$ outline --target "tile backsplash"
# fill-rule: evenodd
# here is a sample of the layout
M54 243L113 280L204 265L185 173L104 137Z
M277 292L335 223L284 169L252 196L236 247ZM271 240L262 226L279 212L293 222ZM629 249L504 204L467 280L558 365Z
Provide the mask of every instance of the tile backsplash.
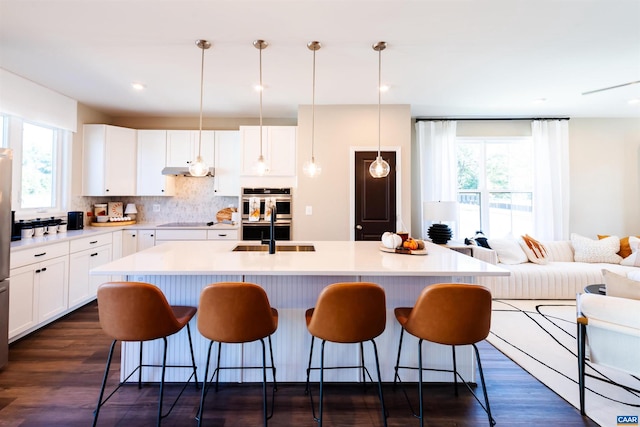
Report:
M177 176L176 181L176 195L165 197L158 196L154 197L136 197L132 196L114 197L87 197L79 196L74 198L71 210L79 210L85 212L93 211L94 203L105 203L109 201L121 201L125 204L134 203L138 211L136 219L139 222L204 222L215 221L217 212L221 209L229 206L238 207L239 197L225 197L215 196L214 189L214 178L205 177L201 178L185 177ZM154 212L154 206L159 207L159 211Z

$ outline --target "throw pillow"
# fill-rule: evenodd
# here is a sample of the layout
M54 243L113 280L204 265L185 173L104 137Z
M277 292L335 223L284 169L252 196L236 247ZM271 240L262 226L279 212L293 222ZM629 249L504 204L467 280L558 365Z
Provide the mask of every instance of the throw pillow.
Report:
M488 243L491 248L496 251L499 263L512 265L517 264L526 263L528 260L527 256L522 249L517 241L513 239L489 239Z
M628 239L629 245L632 253L628 256L623 259L620 263L621 265L632 266L640 267L640 239L634 236L630 236Z
M538 264L548 264L548 251L544 245L527 234L521 236L520 245L524 251L529 261Z
M620 239L620 249L618 253L622 258L625 258L629 256L632 252L629 242L629 237L624 237ZM598 239L603 239L609 237L609 235L598 235ZM634 236L639 238L640 238L640 236Z
M617 253L619 251L620 241L617 236L612 236L599 240L593 240L575 233L571 233L571 241L574 248L574 258L575 262L599 263L608 263L619 264L622 259Z
M606 288L606 295L614 297L625 298L640 300L640 281L636 281L604 269L602 271Z

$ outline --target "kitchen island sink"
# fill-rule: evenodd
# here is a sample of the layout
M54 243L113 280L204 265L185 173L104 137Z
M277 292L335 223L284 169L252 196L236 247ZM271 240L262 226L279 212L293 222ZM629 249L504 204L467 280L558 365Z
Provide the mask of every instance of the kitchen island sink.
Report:
M282 244L280 245L276 244L276 252L315 252L315 249L314 245L294 245ZM266 252L270 249L268 245L249 245L241 244L234 247L232 251L237 252Z

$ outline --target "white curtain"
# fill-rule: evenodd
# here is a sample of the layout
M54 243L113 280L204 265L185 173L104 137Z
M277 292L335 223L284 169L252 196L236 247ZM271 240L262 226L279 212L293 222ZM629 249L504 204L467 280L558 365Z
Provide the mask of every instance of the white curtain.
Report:
M421 220L423 231L423 236L426 236L426 229L423 218L422 210L423 202L428 201L457 201L457 166L455 142L456 138L456 121L418 121L416 125L416 137L419 155L421 195L420 204ZM457 232L457 220L454 229L454 236Z
M545 241L569 239L569 137L567 120L533 120L532 125L532 133L534 149L534 184L533 188L534 196L533 203L534 231L534 238Z

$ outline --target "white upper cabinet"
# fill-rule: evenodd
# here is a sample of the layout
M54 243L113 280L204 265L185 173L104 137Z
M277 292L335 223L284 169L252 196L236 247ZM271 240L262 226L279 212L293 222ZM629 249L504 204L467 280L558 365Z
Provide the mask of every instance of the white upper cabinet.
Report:
M216 196L232 196L236 197L240 195L240 182L239 178L240 172L240 135L238 131L215 131L215 150L214 163L215 167L214 190Z
M137 196L173 196L175 193L175 177L166 175L162 175L162 170L166 164L167 142L167 130L137 130Z
M123 196L136 194L136 171L137 145L136 130L108 125L95 124L83 125L84 136L83 141L83 195L90 196Z
M296 150L297 126L262 126L262 154L267 165L267 176L296 176ZM241 168L241 174L245 176L253 176L257 175L256 168L257 161L260 154L260 126L241 126L240 131L242 152L241 157L242 161Z
M196 159L199 149L199 130L167 130L166 163L166 167L188 167L191 162ZM201 155L209 167L213 167L214 157L215 131L202 131L202 140Z

